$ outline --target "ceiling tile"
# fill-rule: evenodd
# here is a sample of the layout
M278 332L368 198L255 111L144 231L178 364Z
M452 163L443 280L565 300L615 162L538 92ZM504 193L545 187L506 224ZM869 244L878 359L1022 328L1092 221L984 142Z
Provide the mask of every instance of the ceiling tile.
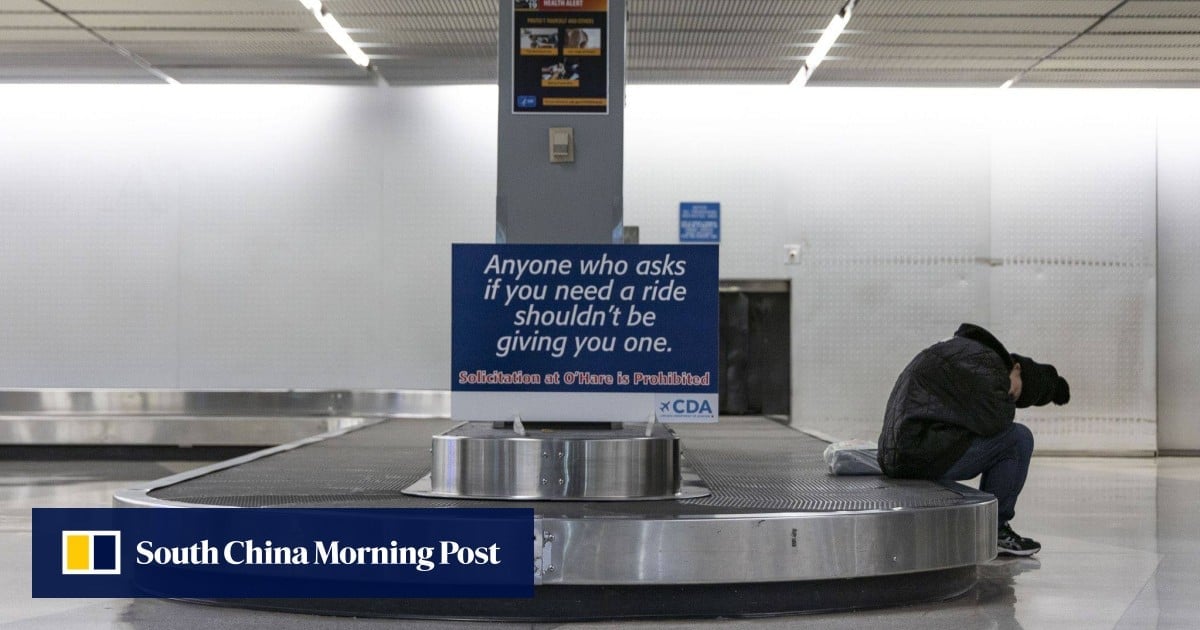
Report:
M1118 0L1011 0L868 0L859 2L854 11L856 16L1048 16L1101 16L1118 4Z
M966 33L944 32L867 32L848 29L838 40L838 44L901 45L967 45L1016 47L1035 46L1056 48L1070 41L1075 33Z
M60 14L49 12L14 13L10 12L0 12L0 29L15 28L76 28L75 24Z
M727 84L731 83L742 84L754 83L781 84L790 82L796 73L796 69L786 70L734 71L730 70L647 69L642 70L629 69L630 82L646 84Z
M846 28L863 31L912 32L1013 33L1079 33L1097 20L1092 17L1033 17L1015 16L993 17L867 17L853 17Z
M1195 58L1161 58L1157 59L1141 58L1119 59L1077 58L1061 58L1055 57L1044 61L1035 68L1040 71L1061 70L1144 70L1148 71L1169 70L1185 70L1200 71L1200 65Z
M885 85L908 86L949 86L998 87L1005 81L1012 77L1012 73L1002 70L974 70L918 69L900 71L893 69L840 68L832 64L822 64L808 83L809 86L874 86Z
M115 30L181 29L298 30L321 30L320 25L312 15L303 13L274 14L218 13L73 13L73 17L89 28Z
M95 41L94 37L85 30L75 27L70 28L52 29L8 29L0 28L0 42L60 42Z
M3 4L0 4L0 13L11 12L50 12L52 10L44 4L36 0L4 0Z
M1055 59L1085 58L1106 59L1149 59L1162 58L1185 59L1200 59L1200 46L1109 46L1105 47L1072 45L1054 54Z
M1103 34L1088 33L1071 43L1071 47L1084 46L1183 46L1200 47L1200 33L1154 33L1120 34L1113 33Z
M183 83L313 83L347 85L372 85L376 82L374 76L350 63L350 67L335 66L327 67L279 67L275 66L224 68L162 67L164 72Z
M110 0L50 0L51 4L63 11L70 13L114 12L121 13L305 13L306 11L298 0Z
M1100 70L1080 71L1033 71L1025 75L1017 85L1023 88L1037 85L1056 86L1128 87L1192 87L1200 84L1200 69L1179 71L1138 71L1120 70L1104 71Z
M1092 32L1097 33L1200 33L1200 17L1177 17L1173 18L1157 17L1134 17L1124 18L1112 17L1100 23Z
M1114 16L1122 17L1131 16L1167 16L1200 17L1200 0L1170 0L1164 1L1136 0L1127 3L1115 12Z
M445 0L324 0L324 5L336 16L355 14L397 15L406 14L460 14L497 15L498 7L497 0L458 0L449 2Z
M823 17L826 23L844 6L846 0L758 0L751 2L743 2L724 0L629 0L627 7L630 16L659 15L703 16L728 16L745 15L768 16L806 16Z

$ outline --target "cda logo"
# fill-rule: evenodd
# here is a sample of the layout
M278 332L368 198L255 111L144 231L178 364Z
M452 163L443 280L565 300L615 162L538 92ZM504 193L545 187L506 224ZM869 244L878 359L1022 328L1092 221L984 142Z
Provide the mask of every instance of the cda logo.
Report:
M713 411L707 399L678 399L670 401L659 402L660 413L665 414L692 415L712 415Z
M121 532L113 530L97 531L73 531L63 530L62 535L62 575L115 575L121 573L120 562L120 542Z

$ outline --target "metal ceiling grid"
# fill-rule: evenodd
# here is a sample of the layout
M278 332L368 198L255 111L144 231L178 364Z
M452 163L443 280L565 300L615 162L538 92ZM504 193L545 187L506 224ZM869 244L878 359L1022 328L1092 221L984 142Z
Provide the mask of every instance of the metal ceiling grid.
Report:
M861 0L843 36L810 80L810 85L868 85L881 83L919 85L998 85L1032 66L1090 26L1115 4L1114 0L1069 0L1060 2L905 0Z
M1118 5L1108 17L1024 74L1020 82L1027 85L1071 85L1180 86L1194 84L1200 73L1200 2L1188 0L1170 2L1133 0Z
M10 45L12 54L18 54L22 52L32 52L43 46L52 47L58 43L80 41L95 42L96 38L79 28L65 29L7 29L0 27L0 44Z
M1200 47L1200 33L1111 34L1087 34L1072 43L1071 47L1145 46L1158 47L1178 47L1193 48Z
M75 25L65 18L57 14L48 12L27 12L23 13L7 12L0 12L0 29L35 29L58 28L73 28Z
M1047 71L1035 70L1028 73L1023 77L1021 83L1033 86L1050 87L1077 87L1082 86L1101 87L1195 87L1200 84L1200 70L1174 71L1149 71L1140 69L1135 71Z
M820 85L833 86L879 86L884 85L927 86L996 87L1014 75L1010 70L992 70L988 71L969 69L958 70L942 69L929 70L895 69L877 70L858 68L839 68L827 63L820 66L821 78Z
M732 71L660 70L649 69L638 71L639 82L661 84L751 84L755 83L774 84L787 83L795 76L795 69L781 70Z
M172 76L183 83L309 83L335 85L369 85L374 83L374 78L353 64L344 63L335 68L299 67L284 67L280 66L237 68L201 68L179 67L170 69Z
M418 30L430 32L487 31L495 38L498 27L496 16L481 15L439 14L376 15L353 14L338 17L340 23L356 37L364 35L356 31L403 31Z
M853 16L847 28L868 31L929 33L934 32L985 33L1064 33L1077 34L1095 22L1098 17L1022 16L911 16L888 15L884 16Z
M1145 16L1166 17L1200 17L1200 1L1196 0L1138 0L1126 4L1118 9L1113 15L1117 17Z
M50 46L36 45L23 45L15 52L8 45L0 49L0 81L10 82L37 83L79 82L100 83L114 82L127 83L160 82L157 78L149 74L99 41L91 40L54 44Z
M4 4L0 7L0 12L48 12L50 9L36 0L5 0Z
M62 11L73 14L116 12L114 13L305 13L303 7L295 0L172 0L168 2L161 0L45 0L51 5Z
M1091 46L1081 45L1077 42L1055 54L1054 59L1076 59L1083 58L1121 60L1158 59L1200 59L1200 37L1196 37L1196 43L1192 45L1113 45Z
M1112 17L1099 24L1092 32L1097 33L1163 33L1200 32L1200 17L1185 16L1167 17L1142 16L1138 17Z
M324 0L325 5L336 16L362 14L389 15L420 14L469 14L498 16L498 0L456 0L452 1L442 0Z
M965 33L943 32L880 32L864 31L852 28L844 32L835 45L835 49L850 44L917 46L955 45L960 46L1039 47L1058 47L1069 41L1074 35L1061 33Z
M72 16L88 28L110 30L245 30L298 31L320 29L312 15L301 13L279 14L235 13L73 13Z
M1088 16L1099 17L1118 4L1118 0L905 0L859 0L854 9L854 15L862 17L869 16Z
M1021 73L1020 84L1200 85L1200 0L858 0L847 31L809 82L813 85L996 85ZM123 65L134 68L127 79L115 70L98 71L96 60L75 45L107 38L181 80L344 83L369 80L369 74L352 65L295 0L5 0L0 3L0 80L142 80L147 73L113 52ZM787 83L843 0L629 0L629 81L646 83ZM379 74L395 84L495 81L498 9L506 0L325 0L325 4L372 57ZM88 28L82 28L50 7L59 9Z
M753 15L766 16L771 15L824 17L826 22L844 6L846 0L757 0L753 2L741 2L725 0L628 0L627 4L628 12L632 15L673 15L719 17L724 16Z
M968 61L974 59L1018 59L1035 60L1049 54L1058 48L1053 45L1031 46L982 46L947 44L881 45L851 45L835 46L836 55L843 59L853 59L862 58L907 59L947 58Z

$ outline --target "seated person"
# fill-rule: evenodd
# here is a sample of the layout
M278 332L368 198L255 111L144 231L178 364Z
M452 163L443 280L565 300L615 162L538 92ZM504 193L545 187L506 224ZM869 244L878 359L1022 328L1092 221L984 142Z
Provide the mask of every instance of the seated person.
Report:
M961 481L982 474L981 490L995 495L998 501L998 553L1028 557L1042 548L1036 541L1018 536L1009 525L1027 474L1033 447L1033 436L1027 427L1014 422L1015 409L1051 403L1065 405L1070 399L1069 386L1052 365L1039 364L1026 357L1010 353L990 332L974 324L962 324L952 337L920 352L901 373L888 400L882 432L878 441L878 460L883 473L891 477Z

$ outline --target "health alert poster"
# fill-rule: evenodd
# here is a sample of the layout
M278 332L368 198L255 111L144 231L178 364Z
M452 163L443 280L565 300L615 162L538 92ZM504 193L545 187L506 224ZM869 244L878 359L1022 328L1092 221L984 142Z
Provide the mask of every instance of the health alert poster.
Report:
M513 57L513 113L608 113L608 59L607 54L608 0L513 0L515 34Z

